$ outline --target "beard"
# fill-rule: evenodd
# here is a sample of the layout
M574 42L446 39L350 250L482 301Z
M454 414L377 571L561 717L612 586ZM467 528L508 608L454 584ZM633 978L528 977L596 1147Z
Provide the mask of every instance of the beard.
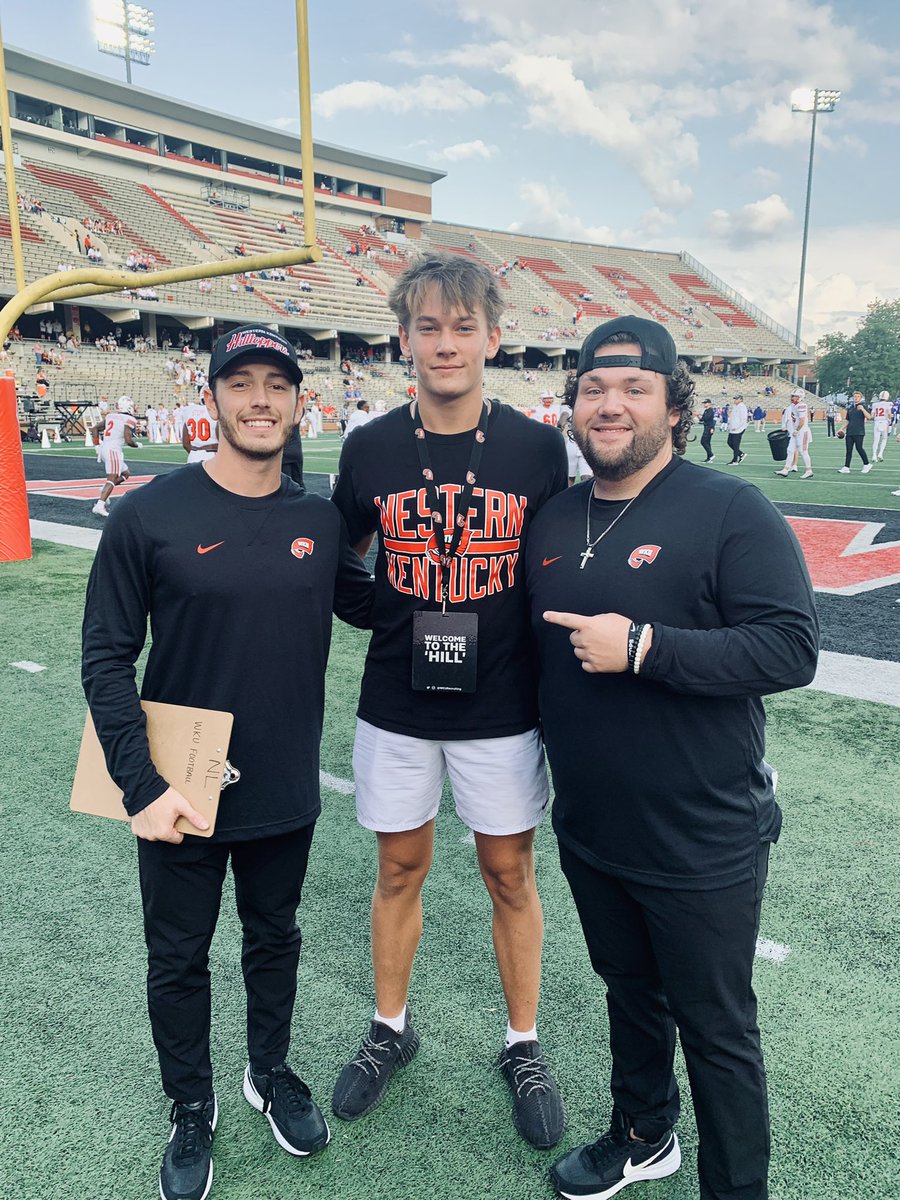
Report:
M276 443L262 444L244 439L238 422L234 422L222 413L220 408L218 418L218 429L220 438L228 442L232 449L247 458L256 461L265 461L270 460L281 455L292 434L293 426L288 426Z
M620 482L641 470L651 462L672 437L672 430L666 410L656 424L640 432L634 431L632 442L622 449L600 448L590 440L588 429L572 427L573 438L596 478L610 482Z

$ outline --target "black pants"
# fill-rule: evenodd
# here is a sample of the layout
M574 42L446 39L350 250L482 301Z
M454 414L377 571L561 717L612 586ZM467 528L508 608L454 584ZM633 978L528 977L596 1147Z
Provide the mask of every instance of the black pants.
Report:
M242 968L247 994L247 1031L249 1058L255 1070L268 1070L284 1061L288 1051L301 940L295 917L301 894L314 827L313 823L287 835L244 842L214 843L188 836L180 845L137 839L148 961L148 1009L165 1092L171 1099L188 1102L205 1097L213 1087L209 1045L211 1012L209 950L218 917L229 855L234 876L236 903L243 930Z
M835 422L835 418L832 416L826 416L827 432L827 437L836 437Z
M679 1114L679 1092L673 1070L677 1026L688 1071L699 1137L698 1166L701 1200L765 1200L770 1143L766 1083L751 975L770 846L759 847L754 879L731 887L709 891L685 891L635 884L600 872L560 844L560 860L576 904L594 969L606 982L612 1059L611 1091L614 1104L625 1115L638 1137L655 1141L676 1122Z
M740 446L744 431L729 434L727 437L727 443L733 454L732 462L735 463L740 460L741 452Z
M711 427L705 425L701 438L701 445L706 453L707 462L713 455L711 447L712 436L714 431Z
M864 434L846 434L845 439L845 466L849 467L851 463L852 452L855 447L864 464L867 465L869 461L867 454L863 446Z

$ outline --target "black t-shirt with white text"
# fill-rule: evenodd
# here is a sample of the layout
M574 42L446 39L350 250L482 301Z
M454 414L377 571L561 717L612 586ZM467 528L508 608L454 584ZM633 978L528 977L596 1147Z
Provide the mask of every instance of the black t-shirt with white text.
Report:
M367 657L358 715L379 728L421 738L448 740L510 736L537 726L536 681L523 585L524 543L532 518L546 500L567 486L565 444L555 431L494 400L476 483L472 490L466 524L451 571L447 610L478 613L478 673L475 693L425 693L412 690L412 614L418 610L438 611L439 546L432 528L431 503L416 449L413 418L406 404L356 430L344 445L333 499L347 523L351 545L378 532L373 633ZM473 429L456 435L427 434L427 447L447 529L452 531L475 436Z

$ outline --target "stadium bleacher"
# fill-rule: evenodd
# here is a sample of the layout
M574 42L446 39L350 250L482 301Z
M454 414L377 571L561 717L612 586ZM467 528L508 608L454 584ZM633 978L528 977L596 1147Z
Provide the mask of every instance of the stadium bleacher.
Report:
M783 406L788 388L777 379L779 365L798 358L788 334L684 253L595 245L423 219L411 229L387 215L361 213L358 202L317 187L317 238L322 260L288 268L168 284L141 294L144 273L169 266L195 266L303 245L304 229L296 192L240 170L239 190L213 164L176 154L148 162L147 148L116 142L118 156L77 155L73 134L71 151L26 138L17 160L17 184L27 283L62 268L86 266L85 234L104 266L125 270L138 259L145 270L133 270L133 288L80 301L78 321L69 305L55 304L53 318L84 341L78 352L62 352L62 364L49 367L51 390L37 402L37 416L51 422L54 401L87 401L128 392L142 412L148 404L175 401L160 345L167 330L177 354L181 335L198 338L202 352L218 327L251 321L275 325L316 356L304 369L325 403L342 403L344 381L338 366L344 354L371 360L363 366L365 398L391 406L405 399L409 380L399 358L395 319L387 302L390 287L413 253L433 247L480 260L496 275L503 300L501 355L485 376L488 394L530 410L544 385L561 394L564 368L571 363L586 331L605 317L628 313L656 318L669 326L681 354L699 369L749 367L752 377L740 384L749 399L762 398L766 382L775 385L769 407ZM0 292L12 294L15 284L6 188L0 189ZM10 351L22 395L34 394L33 360L28 340ZM722 374L697 374L697 396L723 400ZM98 333L117 327L123 348L117 353L101 353L91 343ZM135 354L123 347L129 333L139 333L155 349ZM36 314L21 321L25 339L38 337ZM724 389L729 396L737 385L729 378Z

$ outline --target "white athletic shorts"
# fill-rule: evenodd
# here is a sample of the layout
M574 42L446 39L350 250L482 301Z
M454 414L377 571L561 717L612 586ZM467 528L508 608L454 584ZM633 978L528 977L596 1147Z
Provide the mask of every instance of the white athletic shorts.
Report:
M513 835L532 829L541 822L549 802L549 786L540 732L536 729L507 737L436 741L385 731L358 718L353 757L358 823L376 832L398 832L418 829L437 815L444 781L449 775L458 817L472 831L490 835Z
M201 447L196 449L191 449L188 454L187 461L189 463L208 461L215 458L215 452Z
M592 472L588 464L574 440L566 437L566 448L568 464L568 477L572 479L578 477L584 478L592 476Z
M129 468L125 461L123 452L116 448L101 446L102 455L101 460L103 464L106 475L120 476L129 473Z

